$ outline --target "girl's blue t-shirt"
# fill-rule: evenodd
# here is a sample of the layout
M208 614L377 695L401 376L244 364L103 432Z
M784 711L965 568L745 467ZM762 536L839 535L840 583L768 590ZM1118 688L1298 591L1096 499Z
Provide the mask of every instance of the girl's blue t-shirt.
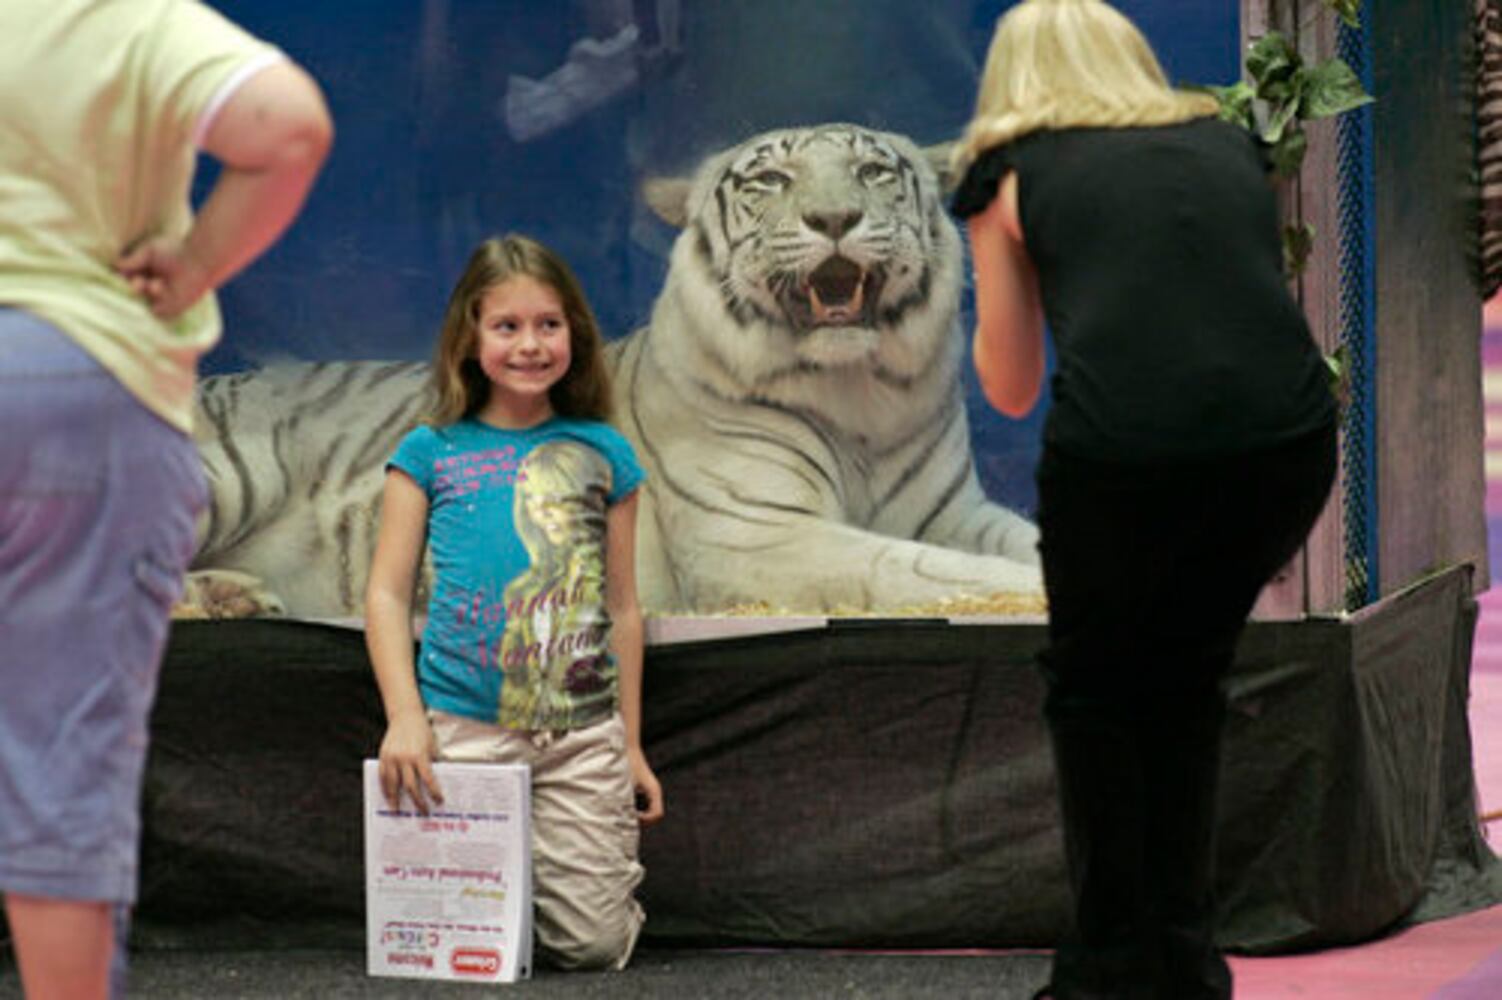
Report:
M421 426L407 434L388 465L410 476L425 492L429 504L427 545L434 573L416 671L425 706L511 728L532 730L580 728L610 716L617 704L617 669L609 648L610 622L605 604L606 509L635 491L645 476L629 442L617 430L601 422L557 417L525 430L500 429L469 418L445 427Z

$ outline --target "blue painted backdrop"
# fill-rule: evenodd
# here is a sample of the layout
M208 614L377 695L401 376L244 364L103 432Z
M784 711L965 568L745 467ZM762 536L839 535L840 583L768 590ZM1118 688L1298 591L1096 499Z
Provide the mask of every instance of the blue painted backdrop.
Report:
M768 127L842 120L905 133L924 144L952 140L966 121L992 26L1008 0L361 0L360 4L248 0L209 0L232 19L282 47L320 79L337 123L336 149L301 219L277 247L222 293L226 339L204 362L205 373L232 370L278 358L427 358L449 288L473 245L492 232L527 231L562 252L578 271L609 337L644 323L663 278L672 231L648 215L635 195L642 179L655 173L689 170L703 155ZM1117 5L1145 30L1174 80L1227 84L1239 75L1238 0L1123 0ZM988 494L1026 511L1034 505L1033 468L1043 407L1020 423L987 410L972 380L968 390L978 464Z

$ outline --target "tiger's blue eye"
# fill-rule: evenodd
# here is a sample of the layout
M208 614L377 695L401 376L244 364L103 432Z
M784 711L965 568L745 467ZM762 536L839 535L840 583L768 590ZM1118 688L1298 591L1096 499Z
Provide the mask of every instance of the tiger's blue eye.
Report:
M785 188L792 183L792 177L781 171L769 169L758 172L750 178L751 182L763 186L777 188Z
M886 164L873 161L868 161L860 165L857 169L857 179L864 183L873 183L891 176L895 173L893 168Z

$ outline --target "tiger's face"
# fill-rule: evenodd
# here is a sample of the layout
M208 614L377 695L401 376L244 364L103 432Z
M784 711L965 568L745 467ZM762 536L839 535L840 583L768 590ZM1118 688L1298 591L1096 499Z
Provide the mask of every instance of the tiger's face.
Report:
M922 153L904 138L846 124L766 132L718 155L703 165L687 192L684 208L686 229L675 252L674 267L693 271L697 290L685 291L691 311L717 328L711 350L727 368L751 383L834 369L864 369L881 379L908 380L929 365L949 335L958 297L961 253L957 232L942 208L936 176Z

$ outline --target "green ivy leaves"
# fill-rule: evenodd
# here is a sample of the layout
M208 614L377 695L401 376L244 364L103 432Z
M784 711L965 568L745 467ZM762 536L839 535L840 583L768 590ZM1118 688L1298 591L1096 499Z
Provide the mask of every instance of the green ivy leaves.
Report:
M1335 12L1345 24L1352 28L1360 27L1359 18L1359 11L1362 0L1324 0L1325 4Z
M1282 231L1283 263L1285 273L1292 277L1302 274L1313 250L1315 234L1314 228L1310 223L1302 222L1285 224Z
M1324 357L1328 385L1342 412L1346 410L1351 400L1352 380L1351 352L1347 346L1343 344Z
M1301 116L1306 119L1317 119L1331 117L1373 102L1374 98L1365 92L1360 81L1346 63L1338 59L1332 59L1307 69L1305 79L1306 87L1302 94Z
M1306 65L1294 45L1280 33L1271 32L1254 42L1246 58L1247 79L1226 87L1205 87L1221 105L1221 117L1257 133L1265 141L1274 171L1279 177L1290 177L1298 173L1307 150L1307 139L1301 124L1305 121L1331 117L1368 104L1373 100L1349 66L1336 57L1312 66ZM1352 10L1360 0L1351 0Z
M1301 123L1335 116L1373 102L1356 75L1342 59L1332 58L1308 67L1295 46L1281 33L1271 32L1255 41L1246 55L1246 79L1229 86L1198 87L1218 100L1221 118L1244 127L1264 140L1274 176L1285 180L1298 175L1309 146ZM1284 271L1292 278L1302 273L1313 248L1315 232L1307 222L1286 223L1282 231ZM1324 358L1330 386L1343 412L1350 403L1352 373L1349 350L1343 345ZM1359 28L1360 0L1322 0L1350 28Z

